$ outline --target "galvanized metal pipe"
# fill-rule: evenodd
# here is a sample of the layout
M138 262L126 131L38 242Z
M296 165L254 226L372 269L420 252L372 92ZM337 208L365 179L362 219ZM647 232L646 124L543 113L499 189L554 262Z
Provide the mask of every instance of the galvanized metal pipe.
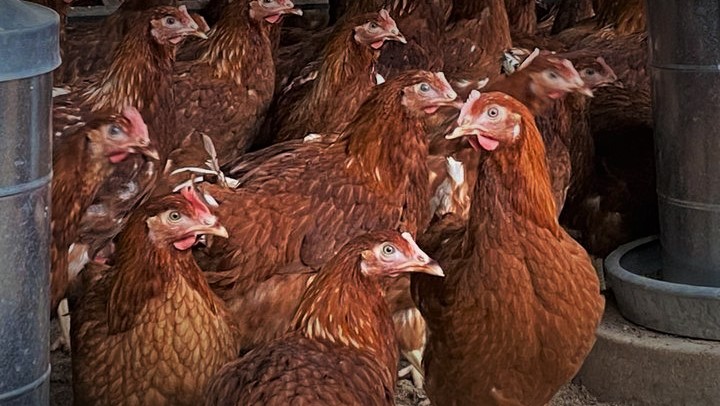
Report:
M667 281L696 285L720 287L720 124L720 0L647 0L648 24L650 36L657 175L663 268L663 278Z
M0 113L0 344L0 405L47 405L49 401L49 232L50 182L52 170L51 155L51 129L52 77L50 72L59 65L58 32L59 17L47 8L15 0L0 0Z

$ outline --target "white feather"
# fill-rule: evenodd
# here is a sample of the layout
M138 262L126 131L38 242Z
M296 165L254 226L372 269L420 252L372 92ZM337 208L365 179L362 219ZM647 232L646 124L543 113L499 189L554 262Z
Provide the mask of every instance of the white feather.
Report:
M53 87L52 92L52 98L63 95L70 93L70 91L68 88L58 87Z

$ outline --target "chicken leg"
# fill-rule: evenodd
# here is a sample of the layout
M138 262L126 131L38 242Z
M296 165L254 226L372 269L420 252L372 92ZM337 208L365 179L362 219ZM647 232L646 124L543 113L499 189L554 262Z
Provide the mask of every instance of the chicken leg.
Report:
M70 319L69 308L67 299L63 299L59 304L57 310L58 321L59 321L61 331L61 335L55 340L51 346L51 351L59 349L71 351L70 328Z

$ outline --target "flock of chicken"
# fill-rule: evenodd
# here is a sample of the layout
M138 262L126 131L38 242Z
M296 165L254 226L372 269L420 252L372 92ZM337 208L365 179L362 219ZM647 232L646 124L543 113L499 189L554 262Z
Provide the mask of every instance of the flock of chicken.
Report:
M62 65L55 73L53 120L52 245L51 301L72 352L74 402L79 405L393 405L400 353L410 362L409 372L435 405L544 405L575 375L592 346L605 303L594 262L622 242L652 232L656 226L649 87L645 66L647 45L641 0L562 0L544 9L533 0L331 0L330 26L311 30L290 25L303 13L289 0L212 0L198 15L170 0L126 0L114 14L100 21L78 22L61 26ZM62 15L70 0L49 0Z

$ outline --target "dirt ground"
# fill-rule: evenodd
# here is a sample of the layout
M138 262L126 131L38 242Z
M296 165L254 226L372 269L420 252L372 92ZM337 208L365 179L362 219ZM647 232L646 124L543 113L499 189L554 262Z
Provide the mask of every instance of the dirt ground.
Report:
M62 350L56 350L51 353L52 370L50 391L51 397L50 406L72 406L72 377L69 353ZM583 388L575 385L571 385L561 390L549 406L626 406L621 404L599 402ZM396 394L396 406L430 406L430 402L421 390L416 389L408 379L401 379L398 383ZM58 336L58 330L57 323L53 321L52 342Z

